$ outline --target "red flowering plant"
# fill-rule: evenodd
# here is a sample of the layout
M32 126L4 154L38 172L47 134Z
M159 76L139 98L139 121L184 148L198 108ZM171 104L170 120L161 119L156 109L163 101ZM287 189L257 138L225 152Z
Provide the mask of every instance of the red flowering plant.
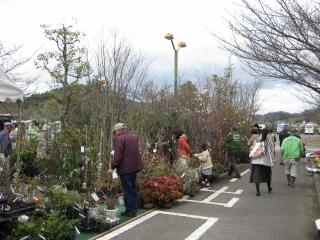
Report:
M166 203L173 202L177 199L181 198L182 194L182 185L181 181L176 178L178 177L172 176L160 176L158 177L147 177L143 182L141 188L144 194L149 195L152 200L152 202L160 204Z

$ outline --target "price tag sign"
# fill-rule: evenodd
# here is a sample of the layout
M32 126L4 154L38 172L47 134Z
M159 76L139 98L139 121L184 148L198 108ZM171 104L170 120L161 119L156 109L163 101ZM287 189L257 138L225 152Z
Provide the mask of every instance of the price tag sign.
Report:
M99 201L99 198L96 193L92 193L91 195L95 202L96 200L96 202Z

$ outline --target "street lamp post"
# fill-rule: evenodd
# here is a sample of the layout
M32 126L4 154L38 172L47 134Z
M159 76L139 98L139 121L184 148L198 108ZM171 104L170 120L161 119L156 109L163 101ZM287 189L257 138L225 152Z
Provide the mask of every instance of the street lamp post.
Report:
M184 42L179 42L178 44L178 48L175 47L173 40L174 39L173 34L169 33L167 33L164 37L168 40L170 40L174 51L174 95L177 95L178 83L178 52L180 48L182 48L186 47L186 43Z

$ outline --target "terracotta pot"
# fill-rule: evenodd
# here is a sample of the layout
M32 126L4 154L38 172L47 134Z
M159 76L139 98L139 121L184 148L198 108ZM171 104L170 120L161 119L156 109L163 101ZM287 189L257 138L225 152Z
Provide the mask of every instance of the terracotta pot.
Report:
M148 210L154 208L154 204L152 203L144 203L143 206L143 208Z
M174 206L174 202L166 202L168 203L163 203L162 205L163 207L168 209L173 207Z
M151 196L150 196L146 193L145 192L141 192L140 195L143 201L143 203L150 203L152 201Z

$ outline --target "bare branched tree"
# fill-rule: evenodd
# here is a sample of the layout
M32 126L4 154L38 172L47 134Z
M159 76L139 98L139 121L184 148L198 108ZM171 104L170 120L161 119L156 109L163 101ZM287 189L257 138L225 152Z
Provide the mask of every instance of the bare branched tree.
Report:
M319 42L320 38L320 10L318 1L310 0L301 2L297 0L282 0L266 1L260 0L250 3L246 0L241 0L244 6L244 10L241 15L233 18L229 24L232 35L231 39L222 38L216 34L212 34L220 41L224 48L240 58L244 64L250 68L254 74L268 78L275 79L283 79L307 88L311 90L316 94L320 94L320 46Z
M8 73L13 71L21 66L30 60L30 58L23 58L19 56L17 56L18 52L21 50L22 46L23 45L18 45L8 46L4 44L4 43L0 41L0 66L2 70L6 73Z
M6 44L1 41L0 42L0 67L3 71L11 76L14 81L21 83L22 88L27 89L36 79L36 77L27 79L23 77L21 73L17 73L17 70L22 66L31 60L32 56L28 57L22 57L22 56L18 54L20 53L23 46L24 45L10 45Z
M126 40L120 38L116 32L112 38L111 44L109 45L103 41L100 42L98 52L96 57L98 77L101 79L107 79L110 86L117 99L113 104L113 109L116 110L114 116L117 121L120 121L127 105L127 100L135 101L138 97L148 72L149 65L142 54L135 52Z

